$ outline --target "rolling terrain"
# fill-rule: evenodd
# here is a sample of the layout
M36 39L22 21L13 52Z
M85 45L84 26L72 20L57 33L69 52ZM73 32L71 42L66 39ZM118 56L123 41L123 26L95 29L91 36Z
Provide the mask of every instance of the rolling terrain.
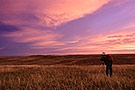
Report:
M0 60L0 65L100 65L100 61L101 55L33 55L31 56L14 56L8 57L4 56L2 57L1 55ZM115 54L113 55L112 55L114 59L114 60L113 64L120 65L131 64L129 65L134 64L135 64L135 54Z

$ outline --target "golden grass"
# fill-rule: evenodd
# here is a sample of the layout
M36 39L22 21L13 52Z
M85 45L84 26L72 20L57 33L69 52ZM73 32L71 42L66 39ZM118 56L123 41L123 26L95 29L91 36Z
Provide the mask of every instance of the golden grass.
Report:
M112 78L108 77L105 76L105 74L104 67L102 66L97 65L89 66L72 66L58 65L60 66L54 65L50 66L30 65L20 65L22 66L16 65L2 65L4 66L0 66L0 90L135 90L135 65L124 65L118 66L120 65L114 65L113 68L114 73Z

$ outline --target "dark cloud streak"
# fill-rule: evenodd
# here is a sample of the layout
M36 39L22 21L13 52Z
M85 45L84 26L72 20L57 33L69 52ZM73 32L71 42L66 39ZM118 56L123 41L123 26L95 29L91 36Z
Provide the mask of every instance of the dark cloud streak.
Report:
M1 34L6 33L15 32L13 31L21 30L19 28L13 25L11 25L0 22L0 30Z

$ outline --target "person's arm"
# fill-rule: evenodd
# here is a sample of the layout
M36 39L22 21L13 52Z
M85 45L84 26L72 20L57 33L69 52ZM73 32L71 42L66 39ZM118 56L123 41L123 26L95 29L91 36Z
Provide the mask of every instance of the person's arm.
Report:
M104 65L104 57L102 56L100 60L101 65Z

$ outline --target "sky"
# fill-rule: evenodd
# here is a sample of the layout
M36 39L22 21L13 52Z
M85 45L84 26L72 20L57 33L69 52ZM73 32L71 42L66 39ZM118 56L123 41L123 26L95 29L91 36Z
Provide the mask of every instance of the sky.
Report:
M33 0L0 0L0 56L13 56L36 55L46 55L51 54L55 55L60 54L60 55L71 54L101 54L103 51L107 53L116 54L131 53L135 53L135 0Z

